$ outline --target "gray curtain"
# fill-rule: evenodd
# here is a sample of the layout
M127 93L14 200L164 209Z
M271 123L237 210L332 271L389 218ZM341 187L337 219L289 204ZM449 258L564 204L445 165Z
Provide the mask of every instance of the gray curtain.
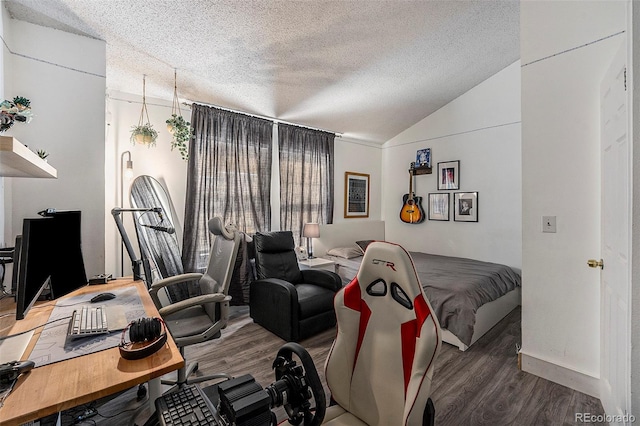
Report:
M328 224L332 223L333 217L334 193L334 134L290 125L279 124L278 128L280 180L280 188L281 230L292 230L296 244L300 246L303 224L313 222Z
M193 104L191 122L194 134L190 144L187 181L184 236L182 257L185 272L202 272L206 267L210 244L210 238L207 226L208 220L216 215L222 217L225 224L233 223L241 231L249 234L271 229L270 196L272 152L272 122L215 108Z

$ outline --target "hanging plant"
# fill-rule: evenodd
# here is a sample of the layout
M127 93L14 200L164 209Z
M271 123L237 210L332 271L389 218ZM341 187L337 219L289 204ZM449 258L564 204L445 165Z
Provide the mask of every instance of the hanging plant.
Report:
M11 101L5 100L0 103L0 132L3 132L11 128L16 121L28 123L31 121L32 117L29 99L17 96Z
M177 91L177 73L174 69L174 93L171 118L167 119L166 122L168 131L173 135L171 143L171 150L177 148L183 160L188 160L188 142L191 136L191 132L190 123L185 120L182 116Z
M153 127L149 119L146 102L146 74L143 78L143 100L141 112L138 125L132 127L130 140L133 144L138 143L147 145L148 147L155 146L158 135L157 131ZM143 121L146 116L146 123Z
M149 146L155 146L156 140L158 136L157 132L149 122L145 124L136 126L133 126L131 133L132 133L131 138L132 143L136 143L145 144Z
M171 142L171 149L177 148L183 160L188 160L188 146L187 144L191 136L191 132L190 123L185 121L183 117L172 113L172 118L166 120L167 127L171 126L172 130L173 138Z

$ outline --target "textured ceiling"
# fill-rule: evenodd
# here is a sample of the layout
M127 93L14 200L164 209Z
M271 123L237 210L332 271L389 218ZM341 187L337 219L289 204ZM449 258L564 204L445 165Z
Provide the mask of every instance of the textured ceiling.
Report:
M179 97L341 133L346 137L374 143L383 143L513 62L519 58L519 1L400 1L339 1L145 0L8 0L4 2L12 18L107 41L107 90L141 94L143 73L147 75L147 96L171 100L173 95L173 71L177 68Z

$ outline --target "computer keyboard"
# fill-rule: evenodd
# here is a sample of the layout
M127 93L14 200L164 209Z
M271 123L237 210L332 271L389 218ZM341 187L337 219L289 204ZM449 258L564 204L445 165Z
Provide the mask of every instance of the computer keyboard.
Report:
M214 418L215 409L209 399L197 385L194 384L182 386L174 392L165 394L155 400L157 416L159 422L161 426L174 425L216 425L220 424Z
M105 334L109 332L108 326L107 315L105 306L93 306L87 305L79 308L74 311L70 320L67 335L72 339L97 335L101 334Z

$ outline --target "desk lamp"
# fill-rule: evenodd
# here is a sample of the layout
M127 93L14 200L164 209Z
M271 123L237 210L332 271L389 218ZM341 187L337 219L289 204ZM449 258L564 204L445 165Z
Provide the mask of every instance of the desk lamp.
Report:
M303 228L303 237L307 237L307 250L309 255L309 259L314 258L313 254L312 243L312 239L320 237L319 224L317 223L306 223Z

